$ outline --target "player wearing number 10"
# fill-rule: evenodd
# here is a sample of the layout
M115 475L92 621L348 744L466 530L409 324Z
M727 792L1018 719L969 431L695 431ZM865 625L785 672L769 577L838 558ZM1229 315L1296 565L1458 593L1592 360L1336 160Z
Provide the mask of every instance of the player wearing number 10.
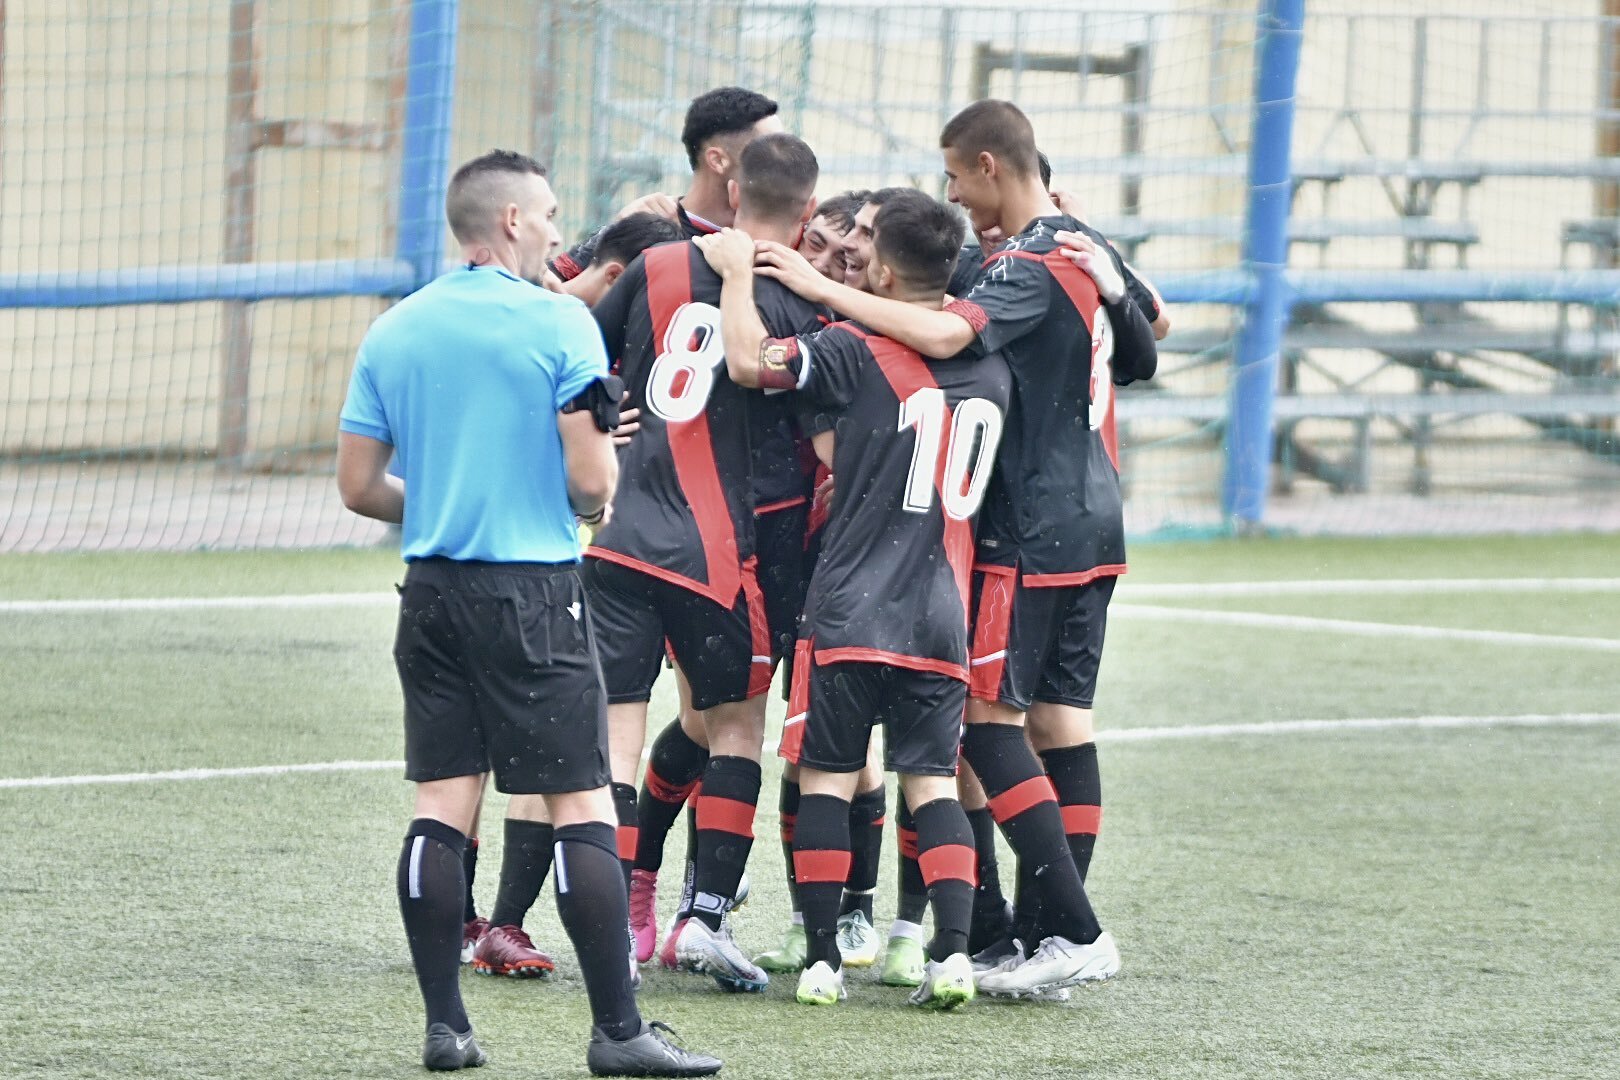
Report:
M735 990L763 990L767 976L737 951L720 921L733 900L752 841L752 824L759 793L765 698L771 679L771 649L763 604L755 577L755 533L750 413L756 395L729 380L720 333L720 280L691 242L655 247L630 266L593 312L634 405L642 409L641 430L624 451L613 517L589 551L585 579L594 616L600 623L614 781L634 784L644 743L647 703L667 643L691 687L693 708L702 713L710 752L696 806L697 836L691 910L677 913L672 957ZM752 140L740 155L740 176L729 182L739 222L758 234L789 242L813 213L818 165L809 147L792 135L771 133ZM772 283L758 297L760 316L777 336L808 333L822 325L820 309Z

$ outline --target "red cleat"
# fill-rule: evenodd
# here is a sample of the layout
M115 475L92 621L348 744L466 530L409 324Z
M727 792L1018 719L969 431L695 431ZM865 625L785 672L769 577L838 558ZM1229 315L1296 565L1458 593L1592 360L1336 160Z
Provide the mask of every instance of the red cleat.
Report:
M469 964L473 958L477 945L489 929L489 921L483 917L477 917L465 923L460 958L461 964Z
M544 978L554 970L554 962L549 956L535 949L529 935L519 927L512 925L492 926L478 944L471 962L475 972L490 976L500 975L518 978Z

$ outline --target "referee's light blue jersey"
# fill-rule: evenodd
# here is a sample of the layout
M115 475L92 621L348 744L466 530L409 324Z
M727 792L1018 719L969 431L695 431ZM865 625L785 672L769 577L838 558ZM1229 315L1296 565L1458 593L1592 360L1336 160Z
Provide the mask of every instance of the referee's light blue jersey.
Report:
M447 273L377 318L362 342L341 416L340 430L392 444L406 488L401 555L408 561L428 557L499 562L568 562L580 557L574 514L567 495L565 466L557 421L558 410L609 369L600 333L586 306L575 298L551 293L495 267Z

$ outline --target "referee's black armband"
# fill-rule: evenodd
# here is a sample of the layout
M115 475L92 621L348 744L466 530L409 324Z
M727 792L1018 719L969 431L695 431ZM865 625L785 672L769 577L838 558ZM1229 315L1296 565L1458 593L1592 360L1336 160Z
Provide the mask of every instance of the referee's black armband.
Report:
M604 433L610 433L618 427L620 418L620 404L624 394L624 381L616 375L599 376L576 396L564 405L561 411L566 414L588 409L597 428Z

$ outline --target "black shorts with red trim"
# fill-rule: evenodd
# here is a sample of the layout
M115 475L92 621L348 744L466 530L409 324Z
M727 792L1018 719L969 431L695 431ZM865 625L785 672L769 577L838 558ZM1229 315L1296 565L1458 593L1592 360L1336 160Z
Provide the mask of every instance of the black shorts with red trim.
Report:
M801 499L759 509L755 521L757 576L769 629L773 662L786 661L790 676L784 686L784 698L791 683L791 665L808 587L811 566L806 548L810 501Z
M959 677L872 661L824 662L815 658L810 641L801 639L797 649L786 724L778 753L790 763L830 773L858 773L866 764L873 726L884 726L885 769L904 775L956 776L968 686Z
M764 604L755 579L752 559L744 566L739 594L728 609L694 591L639 570L601 558L587 557L582 577L596 627L608 704L647 702L667 648L691 685L693 707L701 711L721 704L744 701L769 691L772 670Z
M516 794L556 794L594 789L609 783L606 698L591 617L576 565L481 563L434 558L411 561L403 585L394 654L405 703L406 778L426 782L493 771L498 791Z
M972 697L1000 702L1026 712L1034 701L1089 708L1093 706L1105 635L1107 608L1121 567L1113 567L1081 584L1031 585L1016 568L980 565L974 569L970 684Z

